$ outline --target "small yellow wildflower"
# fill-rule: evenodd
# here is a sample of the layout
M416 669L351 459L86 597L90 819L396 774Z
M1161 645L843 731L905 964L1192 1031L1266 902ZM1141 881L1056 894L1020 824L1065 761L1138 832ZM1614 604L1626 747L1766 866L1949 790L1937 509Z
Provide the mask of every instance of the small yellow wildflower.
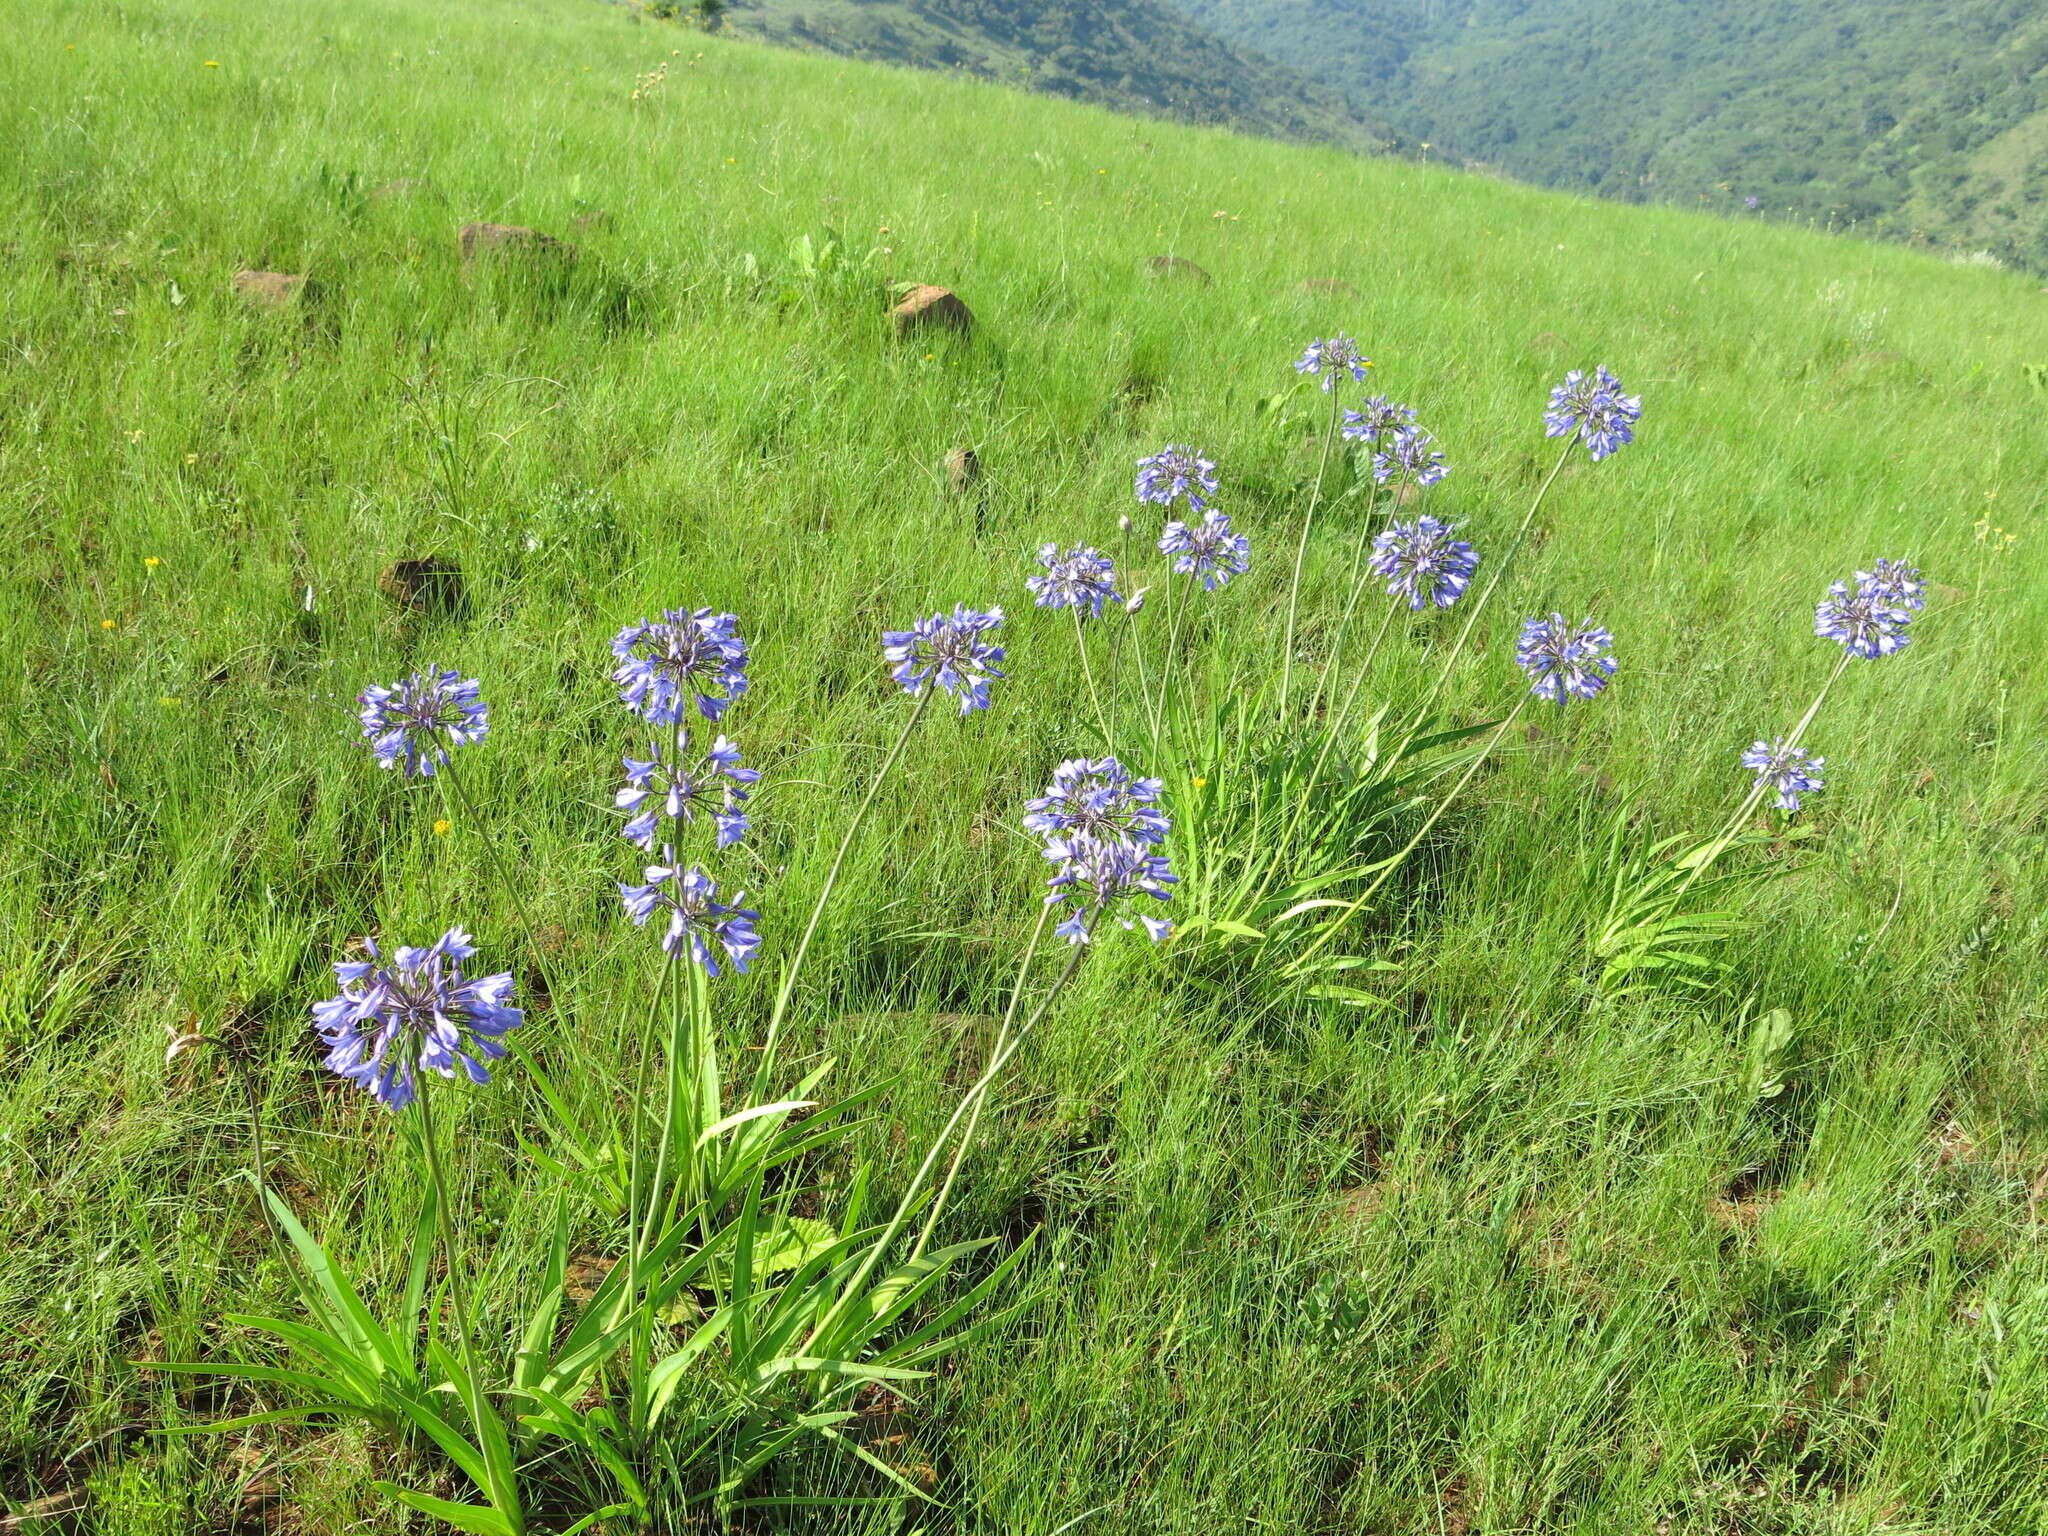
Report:
M127 439L132 444L139 443L145 435L144 429L132 429L127 434Z
M164 696L159 699L160 705L167 707L176 707L182 705L184 701L181 696Z
M439 818L433 824L433 833L437 836L444 836L448 834L451 828L451 822L445 818Z
M146 567L153 570L159 567L162 563L160 558L152 555L144 558L144 563Z
M101 627L103 631L114 631L117 627L117 622L110 618L101 620Z
M1192 779L1193 787L1199 790L1206 787L1209 781L1206 777L1197 776Z
M218 61L210 60L206 60L203 67L210 68L220 68Z
M188 465L192 465L198 462L199 455L195 452L188 452L184 457L184 462Z

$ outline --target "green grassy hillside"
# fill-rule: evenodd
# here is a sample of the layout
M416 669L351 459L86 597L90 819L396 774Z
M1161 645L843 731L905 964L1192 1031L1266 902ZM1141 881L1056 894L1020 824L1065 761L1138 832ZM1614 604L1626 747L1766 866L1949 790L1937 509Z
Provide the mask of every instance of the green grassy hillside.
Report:
M133 1362L282 1358L234 1314L297 1315L290 1277L258 1218L239 1063L264 1106L271 1183L384 1313L401 1302L425 1185L409 1126L324 1070L308 1014L361 934L418 942L459 922L521 987L530 1060L440 1094L461 1262L423 1282L467 1281L493 1377L509 1371L563 1222L573 1300L621 1255L621 1221L587 1200L537 1072L594 1125L622 1115L657 954L614 895L643 865L611 809L628 728L608 676L614 631L667 606L735 611L754 650L752 688L723 722L762 771L751 838L720 865L762 913L760 963L713 985L727 1058L753 1061L796 935L908 709L877 655L878 631L959 602L1007 608L1008 674L986 713L925 719L838 882L786 1028L792 1062L838 1061L824 1096L877 1092L853 1140L787 1175L812 1215L838 1221L856 1158L892 1199L978 1069L1039 906L1045 863L1018 818L1058 760L1097 748L1069 616L1033 608L1023 583L1042 541L1122 547L1134 460L1170 441L1207 447L1253 568L1178 618L1194 696L1268 707L1324 403L1289 365L1339 328L1366 340L1377 387L1414 403L1455 466L1428 499L1507 574L1438 698L1447 727L1495 722L1528 691L1511 660L1519 617L1556 610L1609 625L1622 667L1602 698L1523 717L1438 823L1441 780L1389 804L1391 837L1430 836L1342 939L1366 1004L1285 974L1300 950L1109 932L997 1086L940 1236L997 1239L945 1296L1035 1232L1002 1294L1025 1309L898 1396L868 1392L847 1434L935 1503L808 1439L745 1484L759 1497L879 1499L739 1512L735 1529L1004 1532L2022 1532L2048 1519L2041 1066L2048 611L2041 565L2048 318L2031 282L1882 247L1148 121L981 83L691 35L581 0L310 0L285 10L213 0L57 1L0 15L0 1142L0 1497L20 1532L421 1531L374 1483L475 1496L443 1455L352 1422L259 1423L211 1437L164 1432L290 1406L291 1383L222 1384ZM1911 556L1933 583L1909 650L1847 670L1809 738L1829 777L1796 826L1758 814L1724 970L1703 988L1594 989L1606 834L1710 836L1749 785L1735 754L1788 728L1837 655L1811 618L1825 585L1880 556ZM433 662L483 680L492 734L460 754L472 807L379 771L357 737L356 694ZM1194 833L1249 841L1268 737L1162 750L1184 922L1200 910ZM1560 475L1514 565L1504 550L1555 458L1540 412L1561 372L1604 362L1644 398L1635 445ZM1296 677L1330 657L1368 504L1341 464L1307 547ZM1416 707L1459 617L1381 609L1395 614L1366 703ZM891 340L884 308L901 282L943 282L973 306L974 335ZM533 1531L562 1533L610 1487L591 1462L535 1455ZM407 615L378 588L387 565L430 556L459 564L466 596L445 614ZM573 239L579 259L460 262L455 228L479 219ZM1370 743L1319 714L1292 734L1370 780ZM318 289L271 310L232 290L241 268L308 275ZM969 445L983 478L955 495L942 462ZM1149 269L1162 253L1198 262L1212 284ZM1155 558L1146 637L1170 610ZM679 1338L707 1286L661 1320ZM690 1385L717 1388L726 1338Z

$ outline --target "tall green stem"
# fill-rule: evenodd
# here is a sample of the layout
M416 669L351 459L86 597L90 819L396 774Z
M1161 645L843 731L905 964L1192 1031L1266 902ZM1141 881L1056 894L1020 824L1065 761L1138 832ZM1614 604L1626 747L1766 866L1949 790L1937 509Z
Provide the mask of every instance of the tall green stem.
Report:
M1325 658L1308 710L1308 717L1313 720L1339 660L1357 604L1366 586L1364 566L1366 548L1375 530L1374 526L1380 501L1379 487L1375 486L1361 518L1352 554L1347 601L1328 654ZM1398 511L1401 495L1407 486L1407 472L1404 468L1396 482L1391 498L1392 505Z
M560 1011L566 996L559 987L550 965L544 956L538 941L537 932L528 914L495 839L478 813L454 764L455 753L450 751L435 776L447 789L454 804L467 824L473 827L484 848L491 871L512 910L533 963L547 988L552 1006Z
M1081 607L1077 604L1071 608L1078 654L1086 685L1102 736L1105 752L1113 751L1111 732L1089 658L1086 634Z
M1284 649L1280 712L1282 720L1286 721L1291 695L1291 677L1299 598L1306 553L1314 520L1321 502L1327 469L1337 432L1340 396L1334 379L1325 380L1329 386L1330 408L1317 473L1308 507L1305 513L1291 579Z

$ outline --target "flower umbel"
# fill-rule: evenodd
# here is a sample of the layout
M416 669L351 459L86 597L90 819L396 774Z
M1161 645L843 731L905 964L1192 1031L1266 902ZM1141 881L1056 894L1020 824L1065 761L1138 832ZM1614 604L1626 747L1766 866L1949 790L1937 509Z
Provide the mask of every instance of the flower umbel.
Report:
M1356 341L1341 333L1333 337L1312 341L1294 365L1298 373L1320 377L1322 391L1328 392L1336 388L1341 375L1348 374L1354 382L1363 382L1373 364L1371 360L1363 355Z
M1128 930L1134 925L1132 915L1119 909L1121 903L1140 895L1167 900L1176 881L1165 858L1146 845L1115 837L1096 837L1081 833L1047 840L1045 855L1059 867L1048 883L1047 906L1072 905L1065 918L1053 930L1070 944L1091 943L1092 931L1105 918L1113 918ZM1155 944L1164 940L1172 929L1168 921L1141 914L1136 917Z
M405 777L432 776L438 766L448 762L448 749L481 741L488 731L487 707L480 696L480 683L451 669L426 669L387 687L373 685L365 689L358 699L362 734L382 766L400 769Z
M1136 844L1157 845L1170 830L1170 819L1156 806L1162 785L1158 778L1136 778L1115 758L1106 756L1100 759L1067 759L1056 768L1045 794L1029 802L1021 825L1051 841L1080 836L1103 840L1121 839Z
M1374 456L1373 469L1375 481L1382 483L1399 473L1418 486L1426 487L1441 481L1449 472L1447 461L1430 434L1418 427L1405 427L1396 431L1385 449Z
M621 701L655 725L675 724L692 704L706 720L717 722L732 700L747 689L748 647L739 634L737 616L701 608L693 611L666 610L660 620L644 620L621 629L610 644L618 663L612 674L620 689Z
M1389 397L1382 395L1367 399L1360 410L1344 410L1341 435L1348 440L1377 445L1383 437L1390 437L1414 422L1417 414L1412 407L1392 401Z
M1205 496L1214 494L1219 489L1214 464L1193 447L1169 444L1158 453L1138 461L1134 495L1139 501L1169 506L1183 498L1191 512L1201 513L1207 505Z
M1248 570L1249 538L1233 532L1229 515L1211 509L1196 526L1180 521L1169 522L1157 546L1164 553L1177 556L1172 566L1176 573L1200 576L1205 590L1212 591Z
M895 664L890 676L914 697L931 682L960 699L960 714L989 707L989 680L1006 676L997 666L1004 658L1004 647L986 642L983 636L1004 621L1000 607L982 613L957 604L952 616L940 613L916 622L909 630L882 633L884 660Z
M1524 622L1516 647L1516 660L1531 680L1534 695L1563 706L1572 695L1590 699L1604 689L1617 664L1610 653L1612 638L1608 630L1590 625L1575 631L1561 615L1554 613L1547 618L1532 618Z
M1603 364L1591 379L1578 369L1568 373L1562 383L1554 388L1544 417L1546 437L1573 436L1586 443L1591 457L1596 463L1633 441L1633 424L1641 417L1641 397L1624 395L1620 381Z
M360 1085L379 1103L392 1110L402 1110L418 1096L417 1070L431 1070L452 1078L458 1063L471 1080L480 1084L490 1079L485 1063L507 1055L501 1037L524 1022L523 1010L510 1005L514 982L510 972L471 979L464 976L461 963L476 952L467 932L452 927L431 947L399 947L391 964L385 964L374 941L364 940L368 961L336 963L335 970L343 991L338 996L312 1005L315 1028L329 1047L325 1066Z
M1062 553L1056 543L1042 545L1038 558L1046 573L1027 578L1026 587L1035 594L1036 606L1055 608L1069 607L1087 610L1089 617L1099 617L1105 603L1122 601L1115 589L1113 560L1090 547L1080 546Z
M1821 791L1825 758L1805 754L1796 747L1779 740L1768 742L1759 739L1740 758L1742 766L1752 769L1756 775L1755 787L1774 790L1777 807L1790 813L1800 810L1800 795Z
M1903 560L1879 559L1873 563L1872 570L1855 572L1856 585L1859 589L1876 594L1892 607L1916 612L1925 606L1925 586L1920 569Z
M1373 572L1387 581L1387 594L1405 598L1413 611L1431 604L1445 609L1463 595L1480 561L1472 545L1455 537L1456 525L1425 515L1410 523L1396 523L1375 537L1369 565Z
M692 824L701 814L716 823L716 847L723 848L741 841L750 826L743 807L760 771L741 767L739 749L721 734L695 765L682 769L666 761L661 744L651 743L649 760L624 759L626 786L616 793L615 808L638 812L621 830L625 839L652 853L661 817Z
M712 979L722 974L712 944L724 949L733 968L744 975L760 941L754 926L760 913L741 907L746 893L736 893L731 906L716 901L716 884L700 867L683 868L674 861L673 848L663 846L664 863L648 865L644 872L647 883L638 887L620 882L621 901L636 926L644 926L657 911L666 911L669 919L660 943L665 952L675 953L687 938L692 957Z
M1888 589L1865 582L1860 575L1855 589L1840 581L1833 583L1816 610L1815 634L1838 642L1855 657L1873 659L1900 651L1911 641L1907 631L1913 615L1910 609L1893 600Z

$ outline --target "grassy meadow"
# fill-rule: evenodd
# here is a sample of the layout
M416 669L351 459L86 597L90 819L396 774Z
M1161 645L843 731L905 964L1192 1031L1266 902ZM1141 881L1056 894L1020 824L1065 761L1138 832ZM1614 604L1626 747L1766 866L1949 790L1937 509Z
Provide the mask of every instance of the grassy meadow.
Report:
M753 687L722 722L765 775L728 871L762 913L762 963L715 986L725 1051L744 1062L846 823L909 707L879 662L877 632L958 602L1006 608L1007 672L987 713L931 709L839 881L788 1026L795 1067L836 1058L828 1094L883 1090L849 1149L899 1186L975 1072L1039 904L1044 862L1017 820L1058 760L1096 749L1068 616L1034 609L1022 585L1041 542L1117 544L1138 456L1193 441L1215 458L1253 569L1191 612L1184 641L1220 698L1275 671L1322 399L1289 366L1312 337L1355 334L1455 466L1425 505L1498 551L1553 462L1541 408L1565 368L1610 365L1645 402L1635 445L1565 471L1442 696L1451 723L1496 721L1527 688L1511 661L1517 619L1554 609L1611 627L1621 668L1603 697L1524 719L1348 938L1374 1003L1310 996L1243 945L1192 958L1110 932L995 1089L943 1227L950 1238L1036 1236L1009 1293L1033 1302L863 1431L932 1500L744 1512L741 1529L963 1532L2020 1532L2048 1522L2048 1138L2041 1079L2048 580L2041 573L2048 304L2024 278L1790 230L1575 200L1493 181L1135 119L961 81L775 51L581 2L57 0L0 20L0 1358L0 1505L23 1533L430 1531L372 1485L434 1458L347 1423L166 1436L273 1400L133 1361L273 1357L225 1312L293 1313L290 1273L260 1223L237 1060L254 1072L276 1189L374 1298L404 1281L423 1179L390 1115L323 1069L308 1013L358 934L421 944L456 922L530 986L488 850L504 848L565 997L534 999L522 1042L592 1114L622 1093L656 948L620 916L614 881L639 874L611 801L633 735L608 676L612 633L667 606L735 611L754 650ZM1596 850L1610 825L1710 837L1749 786L1736 754L1790 726L1840 653L1811 632L1823 589L1879 556L1911 556L1931 584L1905 653L1848 669L1808 739L1829 766L1800 838L1743 850L1788 870L1750 892L1715 984L1595 994ZM440 1094L480 1335L509 1356L563 1189L532 1078L509 1062L488 1086ZM483 680L492 733L461 756L474 817L378 768L357 737L355 695L432 662ZM1311 541L1298 643L1307 671L1331 642L1364 498L1338 496ZM1426 691L1458 613L1397 621L1370 690L1395 705ZM533 226L577 243L576 263L460 262L454 230L469 219ZM972 338L888 336L888 283L948 285L975 311ZM460 564L466 600L449 615L409 615L378 590L389 563L428 555ZM785 1493L876 1495L870 1467L811 1445L763 1474ZM272 311L230 290L238 268L310 274L318 291ZM971 444L984 476L958 495L942 462ZM576 1228L580 1261L616 1255L602 1221ZM1159 253L1199 262L1212 285L1144 270ZM1133 763L1183 794L1201 765ZM165 1058L195 1028L225 1043Z

